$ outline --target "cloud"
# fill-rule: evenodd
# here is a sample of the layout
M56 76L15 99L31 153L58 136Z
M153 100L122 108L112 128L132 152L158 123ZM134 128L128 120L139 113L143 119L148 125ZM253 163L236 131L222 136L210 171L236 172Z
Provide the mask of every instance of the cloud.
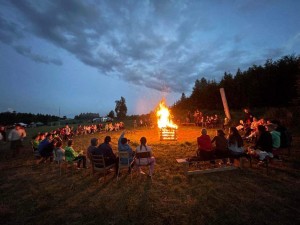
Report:
M0 41L4 43L5 44L11 45L16 51L18 53L24 56L29 58L34 61L38 63L53 64L58 66L62 65L62 61L58 59L52 58L52 59L46 56L41 55L32 53L30 47L26 47L21 45L15 45L18 41L25 37L24 31L19 24L7 20L0 16Z
M5 19L0 15L0 41L6 44L11 44L15 41L20 39L25 36L23 34L23 33L19 26L15 23L7 20Z
M197 1L103 1L56 1L12 0L5 7L21 16L6 19L0 18L0 40L14 47L21 54L39 63L62 65L61 60L53 59L32 53L30 47L15 43L27 36L32 35L70 53L86 65L96 68L100 75L116 77L133 84L157 90L167 90L177 92L182 92L189 90L194 81L202 76L214 79L223 75L224 71L235 71L239 67L247 65L246 61L251 62L250 54L240 46L252 44L247 42L247 35L236 31L230 26L222 28L223 21L228 19L227 24L236 19L233 14L239 10L245 13L251 13L269 2L265 0L258 4L253 4L253 0L237 4L234 0L230 5L225 1L218 2L224 8L217 10L217 2L209 3ZM266 49L267 55L274 56L280 54L279 49L273 51Z
M17 52L22 55L29 58L38 63L52 64L60 66L62 65L62 61L58 59L52 58L52 59L45 56L44 56L37 54L32 53L30 48L28 47L23 46L19 45L14 47Z

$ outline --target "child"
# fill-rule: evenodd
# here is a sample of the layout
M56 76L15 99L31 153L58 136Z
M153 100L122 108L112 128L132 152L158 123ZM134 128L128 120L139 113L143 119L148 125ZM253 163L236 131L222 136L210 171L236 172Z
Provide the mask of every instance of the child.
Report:
M81 162L83 162L83 168L87 168L86 165L86 156L79 154L74 150L72 146L73 146L73 141L71 138L68 142L67 146L65 148L65 158L67 162L70 162L77 161L77 168L80 169Z
M65 160L65 151L62 147L62 142L63 141L59 140L58 141L56 144L56 148L54 150L54 160L59 163L60 163L60 162Z

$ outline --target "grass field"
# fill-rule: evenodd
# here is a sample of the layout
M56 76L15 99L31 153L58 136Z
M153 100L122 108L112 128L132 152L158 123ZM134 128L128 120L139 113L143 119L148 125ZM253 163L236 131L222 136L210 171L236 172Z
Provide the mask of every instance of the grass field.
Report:
M147 137L148 143L153 149L157 161L153 181L145 176L133 175L132 182L125 170L118 183L111 172L106 181L98 181L97 176L91 176L90 169L63 172L60 177L57 164L50 164L36 165L27 139L23 154L14 159L9 157L9 144L1 144L0 158L1 162L0 191L0 224L28 224L32 225L55 224L189 224L300 224L300 138L294 136L294 144L291 156L286 156L283 165L272 165L268 175L265 168L253 166L251 169L246 162L245 168L231 171L197 175L185 177L182 165L178 164L175 159L195 155L196 145L196 137L200 135L200 127L180 127L178 131L178 141L159 141L158 131L154 129L148 129L128 130L126 137L130 139L133 147L137 146L141 136ZM91 135L74 137L75 150L79 151L88 148L91 137L97 137L102 141L108 133L98 133ZM117 149L117 140L121 132L111 132L113 150ZM38 131L31 127L28 131L28 136ZM214 130L208 130L212 138L215 134Z

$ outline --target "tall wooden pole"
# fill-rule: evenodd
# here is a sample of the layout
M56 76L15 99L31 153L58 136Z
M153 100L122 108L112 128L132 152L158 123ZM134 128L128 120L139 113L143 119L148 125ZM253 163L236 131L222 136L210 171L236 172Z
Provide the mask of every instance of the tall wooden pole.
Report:
M226 97L224 88L220 88L220 92L221 96L224 109L225 114L228 119L231 120L231 116L229 111L229 107L228 106Z

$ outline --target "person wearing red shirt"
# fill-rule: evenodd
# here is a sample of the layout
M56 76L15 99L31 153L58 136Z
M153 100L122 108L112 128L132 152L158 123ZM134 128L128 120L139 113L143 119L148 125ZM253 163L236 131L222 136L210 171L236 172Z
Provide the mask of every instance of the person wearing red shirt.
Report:
M208 160L212 160L214 157L214 153L211 142L211 139L209 135L207 135L207 131L204 127L201 132L201 137L200 135L197 139L198 146L197 155L200 156L200 160L204 160L204 161Z

